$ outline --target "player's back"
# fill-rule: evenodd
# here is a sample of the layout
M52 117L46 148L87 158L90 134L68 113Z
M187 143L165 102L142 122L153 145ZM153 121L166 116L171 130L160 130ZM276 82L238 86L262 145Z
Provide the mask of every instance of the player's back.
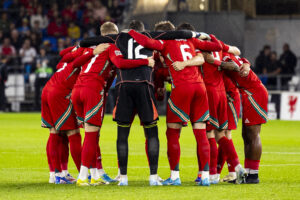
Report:
M218 66L205 62L201 67L200 65L200 70L205 83L206 88L220 91L225 91L224 83L223 78L223 71L219 70ZM218 51L220 52L212 52L212 56L213 56L215 60L222 61L222 55L223 57L222 51Z
M116 43L117 46L120 50L125 59L145 59L153 56L153 50L152 50L145 48L139 44L127 33L120 33L119 37L117 38ZM121 83L122 82L146 82L152 84L153 84L152 75L152 71L154 70L150 67L145 65L146 66L141 66L136 68L126 69L117 69L117 84Z
M93 48L89 48L85 54L81 57L86 56L87 56L88 59L86 61L82 66L81 72L75 85L75 87L82 87L82 86L91 88L97 90L103 89L106 80L105 80L109 73L111 66L110 62L109 61L109 48L97 55L93 55Z
M174 86L183 84L192 83L203 82L203 80L198 69L198 66L189 66L180 71L176 71L172 65L174 62L179 61L184 61L189 60L196 56L195 49L195 48L191 39L178 39L174 40L164 40L164 48L161 52L164 57L165 62L166 64L169 68L172 79Z
M246 77L242 77L239 73L240 72L230 71L226 71L226 73L233 81L239 88L244 88L246 89L258 86L258 85L262 84L260 80L254 72L250 69L249 73ZM233 60L239 66L241 66L244 62L245 61L238 56L234 56L233 54L228 53L224 53L224 57L223 59L224 61Z

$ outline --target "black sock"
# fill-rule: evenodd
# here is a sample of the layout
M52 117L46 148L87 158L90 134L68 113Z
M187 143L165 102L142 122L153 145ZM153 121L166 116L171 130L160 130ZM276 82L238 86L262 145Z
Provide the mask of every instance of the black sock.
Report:
M117 150L119 166L121 175L126 175L127 173L128 154L128 138L130 130L130 125L124 125L118 124L118 129L117 146Z
M158 133L158 129L156 124L152 124L154 125L150 125L144 126L145 135L146 135L148 143L148 147L147 149L149 158L150 172L151 175L156 174L157 174L158 167L159 153L159 142Z

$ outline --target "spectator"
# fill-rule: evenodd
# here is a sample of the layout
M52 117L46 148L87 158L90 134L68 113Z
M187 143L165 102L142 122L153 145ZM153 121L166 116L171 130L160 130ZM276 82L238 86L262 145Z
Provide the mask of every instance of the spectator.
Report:
M10 12L10 16L12 19L16 19L18 18L20 13L19 14L20 6L19 0L13 0L12 4L9 6Z
M103 21L106 19L108 12L107 14L107 10L106 7L103 6L100 1L96 1L94 2L94 6L93 15L94 19L98 20Z
M33 68L33 63L34 65L35 58L37 54L35 49L31 46L31 43L29 39L26 39L19 53L21 57L21 63L23 64L24 68L24 77L25 83L29 83L29 76Z
M115 20L119 22L121 19L121 18L123 11L124 7L119 5L119 1L117 0L113 0L113 4L111 8L110 9L110 16L115 19Z
M4 39L4 34L3 30L0 29L0 43L2 43Z
M7 63L8 62L9 62L11 58L11 57L15 57L16 55L16 51L14 47L14 46L11 45L10 40L7 36L6 38L4 38L3 46L2 44L0 47L0 56L1 58L5 58Z
M59 52L66 48L64 39L61 38L57 40L57 52Z
M73 21L71 21L68 28L68 36L72 39L79 39L81 34L80 31L79 25L78 27Z
M41 22L37 21L34 21L34 25L31 29L32 32L40 36L42 36L42 29L40 28L40 24L39 23Z
M66 23L65 25L62 21L62 18L59 17L57 18L49 24L48 29L48 35L50 36L59 37L63 37L67 36L68 33Z
M23 36L25 36L27 31L30 31L28 20L27 18L23 18L22 21L22 26L18 28L19 33Z
M270 65L263 69L263 73L268 75L267 85L272 87L273 88L273 90L277 83L276 77L273 77L280 74L282 67L282 66L277 57L277 53L274 51L273 53L272 51L270 58L271 56L271 61ZM272 77L269 77L270 76Z
M39 51L40 45L42 41L40 35L36 34L37 33L32 33L30 36L31 43L32 47L34 47L36 51Z
M41 31L41 29L45 29L48 25L49 21L48 23L48 18L44 15L43 14L43 9L41 5L40 4L37 8L36 14L32 15L30 18L30 23L31 27L36 27L36 23L38 22L38 27Z
M0 30L2 30L4 34L9 32L9 28L10 24L8 18L7 13L3 12L1 16L0 23Z
M13 31L12 29L10 36L11 34L11 42L13 46L17 49L20 49L22 45L22 40L20 36L18 31L15 29Z
M268 68L268 65L269 67L271 61L270 59L271 49L269 45L265 45L263 49L260 53L258 57L256 58L255 65L255 69L254 69L257 74L262 74L264 68Z
M0 62L0 111L5 111L6 107L6 103L5 88L5 83L7 80L8 76L7 71L7 67L6 62L7 64L7 60L6 58L2 58Z
M37 57L36 62L36 68L35 75L36 73L35 86L35 107L36 109L40 109L40 96L42 88L43 88L49 79L53 72L52 68L49 66L50 60L50 59L46 54L46 50L42 48L40 49L40 53Z
M297 64L297 58L294 53L290 50L289 44L284 44L283 47L283 52L280 57L280 61L283 66L282 74L293 74L295 73L295 69Z
M73 10L73 6L72 8L70 4L68 4L65 9L62 10L61 14L65 22L68 22L66 23L76 20L76 10Z

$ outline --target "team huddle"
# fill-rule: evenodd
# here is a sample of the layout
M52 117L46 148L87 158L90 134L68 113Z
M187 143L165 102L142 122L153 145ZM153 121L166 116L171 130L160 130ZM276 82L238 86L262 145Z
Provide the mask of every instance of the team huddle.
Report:
M202 186L224 182L240 184L245 183L259 183L258 172L262 149L260 134L261 124L267 123L268 92L251 68L250 62L245 58L240 57L240 51L237 47L226 44L218 39L213 35L195 31L194 27L187 23L183 23L176 27L169 21L163 21L156 24L154 32L145 32L143 23L134 19L127 29L119 33L117 26L111 22L104 23L100 28L101 36L83 39L78 46L69 47L60 52L61 59L57 66L57 72L53 75L44 88L42 94L42 127L49 128L50 132L46 150L50 172L49 183L64 184L75 183L79 186L84 186L106 184L117 181L120 186L128 185L127 169L128 155L128 138L132 121L137 114L144 129L145 139L145 148L150 171L149 185L181 185L179 170L180 152L180 136L181 128L191 123L197 146L196 154L198 162L198 173L195 182ZM116 77L116 99L113 118L118 127L116 140L119 173L115 179L110 178L105 172L102 165L102 157L99 144L100 132L104 116L106 99L110 86ZM157 174L160 147L157 123L158 117L156 101L164 99L165 93L164 82L169 82L172 86L171 94L168 100L166 118L167 154L170 167L170 177L163 181ZM245 158L244 167L241 165L231 137L231 131L237 128L240 112L242 112L242 130ZM73 159L79 173L77 179L73 178L68 171L69 148ZM221 179L220 175L225 162L227 162L229 174ZM84 128L85 136L82 144L79 128Z

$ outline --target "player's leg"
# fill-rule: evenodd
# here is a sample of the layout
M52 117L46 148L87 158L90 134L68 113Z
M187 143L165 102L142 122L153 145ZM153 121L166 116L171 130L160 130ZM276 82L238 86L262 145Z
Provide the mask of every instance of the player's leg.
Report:
M248 176L246 180L246 183L259 183L258 175L259 165L262 153L262 145L260 137L261 125L257 125L247 126L243 124L242 133L243 138L244 142L245 163L245 167L247 172L248 172Z
M262 145L260 137L261 125L267 122L268 97L268 93L266 89L263 85L261 85L251 89L241 91L242 96L243 114L243 128L242 133L244 141L245 163L245 168L249 169L249 175L247 176L246 183L259 183L258 173L260 160L262 152Z
M163 185L158 180L157 169L158 171L159 148L158 128L157 125L158 115L156 107L156 99L155 99L153 87L145 83L135 84L135 91L134 96L132 96L133 101L137 112L142 123L144 127L144 130L147 141L147 154L149 158L150 175L149 180L150 185Z
M60 149L60 153L61 165L62 171L65 176L67 176L68 172L68 166L69 150L69 141L67 135L61 131L60 130L61 143L59 149Z
M117 134L117 147L118 161L120 172L120 180L118 184L118 185L123 186L129 185L128 184L127 170L128 156L128 138L130 130L131 124L131 119L134 111L133 100L131 97L132 87L133 84L127 83L129 84L125 83L117 86L117 99L115 107L113 113L113 120L117 122L118 127Z
M68 139L69 142L71 155L78 171L78 172L80 171L81 159L81 149L82 151L81 139L80 130L78 129L74 129L76 130L70 130L66 132Z
M243 182L246 177L246 172L244 168L241 165L239 161L239 159L234 146L232 140L229 140L225 135L225 131L218 131L216 135L216 139L219 145L219 148L222 148L222 151L226 154L229 165L233 166L237 175L236 183L240 184L241 183Z

